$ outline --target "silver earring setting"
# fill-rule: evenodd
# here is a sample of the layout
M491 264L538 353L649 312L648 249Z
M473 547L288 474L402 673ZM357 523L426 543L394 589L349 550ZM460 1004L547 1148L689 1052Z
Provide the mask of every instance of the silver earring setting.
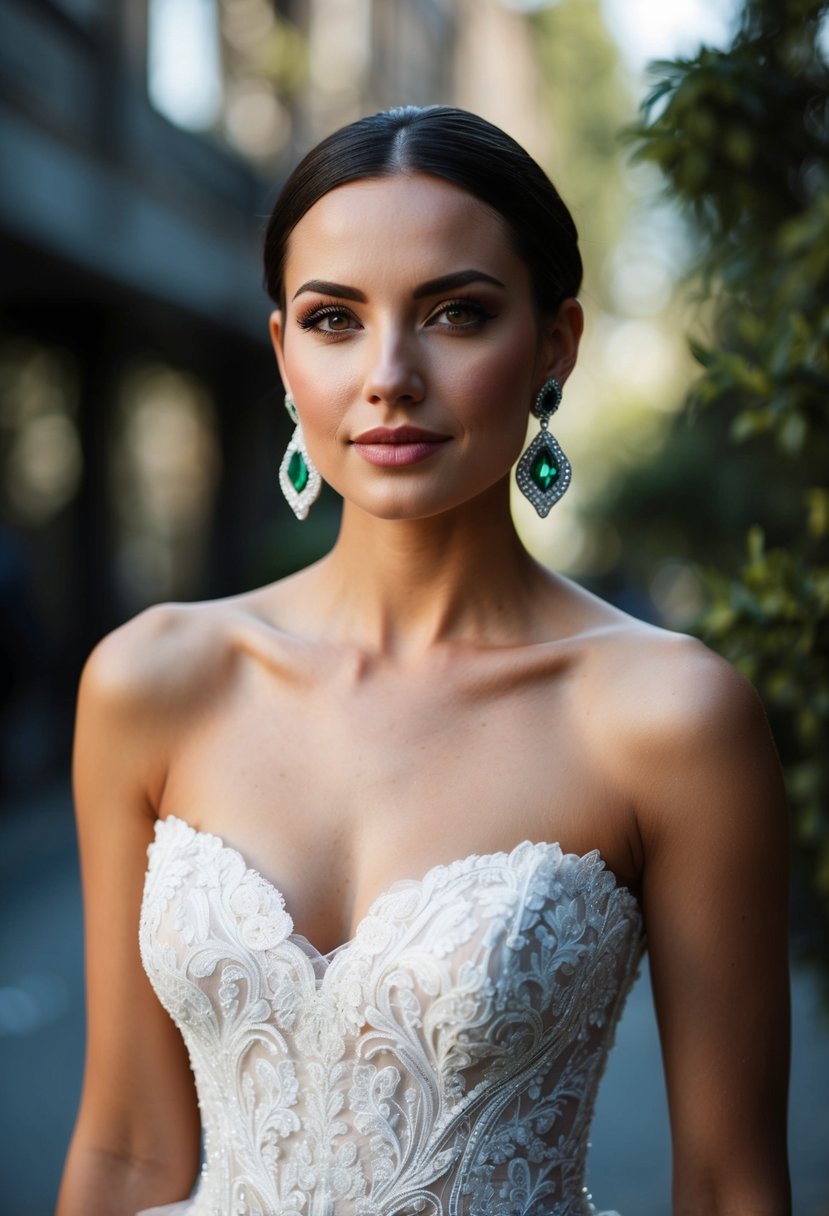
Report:
M547 380L538 393L531 412L540 419L540 429L519 460L516 470L516 480L521 491L533 506L540 517L546 517L554 504L561 498L570 485L572 474L570 462L556 439L548 430L549 419L557 410L562 398L561 385L552 377Z
M285 452L279 470L279 482L284 495L299 521L305 520L311 507L319 496L322 484L321 476L313 464L308 453L295 404L290 393L285 393L285 407L296 426Z

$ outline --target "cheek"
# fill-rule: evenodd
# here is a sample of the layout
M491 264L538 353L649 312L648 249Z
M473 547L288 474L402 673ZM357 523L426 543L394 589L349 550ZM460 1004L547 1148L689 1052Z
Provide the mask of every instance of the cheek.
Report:
M299 403L306 433L334 433L354 394L354 384L341 360L318 358L305 358L292 352L286 360L286 368L295 400Z
M457 400L471 429L477 424L491 425L494 417L503 419L505 429L520 432L523 437L531 404L535 370L536 346L533 336L518 335L490 348L478 358L468 360L459 375L453 377Z

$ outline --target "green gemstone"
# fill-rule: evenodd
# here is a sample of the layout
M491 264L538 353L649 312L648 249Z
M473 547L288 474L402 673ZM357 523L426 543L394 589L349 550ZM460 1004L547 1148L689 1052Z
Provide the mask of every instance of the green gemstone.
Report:
M301 493L307 485L308 479L308 470L303 457L300 451L296 450L291 456L288 466L288 476L290 481L297 493Z
M554 461L553 453L546 448L542 448L533 462L530 472L533 481L540 491L546 492L554 482L559 478L560 472Z

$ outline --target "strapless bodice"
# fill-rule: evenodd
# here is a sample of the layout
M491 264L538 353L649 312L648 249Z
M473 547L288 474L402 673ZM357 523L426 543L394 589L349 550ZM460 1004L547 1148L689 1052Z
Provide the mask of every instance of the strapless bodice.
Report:
M593 1099L619 1013L643 951L643 927L637 900L605 867L597 851L581 856L564 853L557 844L524 842L508 853L474 856L430 869L423 878L396 882L375 900L351 940L326 956L295 931L281 893L222 840L172 816L156 824L141 910L140 945L143 964L160 999L182 1032L195 1074L205 1138L205 1160L195 1196L171 1209L184 1216L584 1216L593 1212L583 1181Z

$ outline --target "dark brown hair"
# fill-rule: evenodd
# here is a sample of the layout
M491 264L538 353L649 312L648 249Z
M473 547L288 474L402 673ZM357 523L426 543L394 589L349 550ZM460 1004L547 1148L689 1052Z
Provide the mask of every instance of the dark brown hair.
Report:
M404 173L423 173L452 182L487 204L504 219L518 253L529 268L536 305L543 315L552 315L564 299L577 295L581 283L582 267L574 221L551 181L529 154L513 139L491 123L467 111L444 106L417 107L408 106L365 117L334 132L309 152L286 180L267 226L264 249L265 287L278 308L284 308L283 274L288 240L294 227L317 201L332 190L349 182Z

